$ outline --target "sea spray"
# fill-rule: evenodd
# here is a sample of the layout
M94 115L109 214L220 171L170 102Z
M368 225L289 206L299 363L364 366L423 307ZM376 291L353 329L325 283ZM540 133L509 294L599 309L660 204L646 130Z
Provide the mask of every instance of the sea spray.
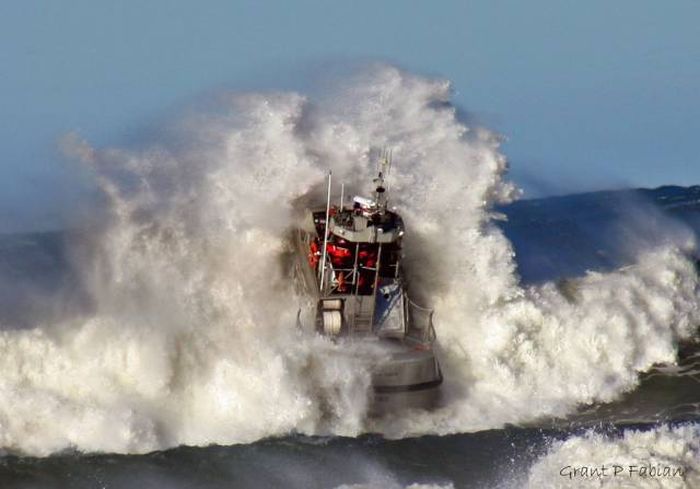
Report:
M79 271L92 296L93 308L56 324L38 324L31 331L3 331L0 340L0 445L14 451L43 455L70 447L86 451L143 452L183 444L240 443L294 431L353 435L374 429L393 436L478 430L568 413L580 403L611 400L636 385L638 373L659 362L674 362L677 342L691 335L697 324L697 280L693 265L685 256L695 243L667 244L639 256L638 265L608 274L592 273L567 285L520 286L511 244L490 221L491 206L517 197L517 189L503 178L507 168L496 134L464 125L449 102L450 85L378 64L347 80L330 95L311 100L294 93L221 95L218 111L187 116L171 129L177 143L159 142L141 150L95 149L76 136L66 139L67 151L88 166L105 197L107 218L92 239L92 252L76 260ZM283 257L288 252L287 233L295 224L296 206L319 195L328 168L354 193L367 193L377 150L386 146L394 151L389 200L407 221L406 264L412 293L433 306L444 378L444 406L434 412L414 412L392 419L368 420L369 368L377 353L356 346L348 348L294 328L297 305Z
M695 422L671 427L664 425L645 430L627 429L620 435L606 435L592 431L563 441L554 441L548 451L529 470L527 487L541 489L570 488L640 488L691 489L700 486L700 428Z

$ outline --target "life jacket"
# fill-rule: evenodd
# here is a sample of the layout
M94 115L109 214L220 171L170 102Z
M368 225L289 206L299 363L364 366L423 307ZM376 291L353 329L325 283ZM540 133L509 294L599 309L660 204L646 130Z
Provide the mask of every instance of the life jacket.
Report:
M336 256L342 258L346 258L351 256L351 252L349 249L335 245L329 242L327 246L327 251L329 255Z
M337 286L338 291L343 292L345 291L346 287L345 276L343 271L337 273L337 281L338 285Z
M376 253L372 251L362 250L364 251L360 251L358 256L360 264L365 267L371 268L375 266L377 260Z
M308 256L309 263L312 268L316 270L320 257L319 247L316 240L311 242L309 255Z
M352 253L349 249L342 247L329 243L327 246L327 252L331 259L332 264L335 266L342 267L347 264L346 262L352 257Z

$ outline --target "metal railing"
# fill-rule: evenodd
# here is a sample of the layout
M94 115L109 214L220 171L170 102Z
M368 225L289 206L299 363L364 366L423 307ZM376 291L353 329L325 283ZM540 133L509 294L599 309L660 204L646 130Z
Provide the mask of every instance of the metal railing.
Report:
M416 339L424 343L433 343L436 337L433 322L433 318L434 310L431 308L427 308L420 306L414 302L404 293L404 303L406 322L406 336Z

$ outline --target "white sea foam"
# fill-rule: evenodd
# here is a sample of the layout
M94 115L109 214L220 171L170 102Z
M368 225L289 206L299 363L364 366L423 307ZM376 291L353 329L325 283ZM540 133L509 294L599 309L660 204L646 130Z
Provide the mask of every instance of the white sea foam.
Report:
M425 484L414 483L407 486L398 483L392 479L382 479L373 482L338 486L336 489L455 489L452 484L443 485Z
M414 76L388 66L374 66L340 86L329 96L312 101L294 93L226 95L216 113L188 116L174 132L179 143L155 144L143 150L95 149L74 136L65 142L69 151L90 166L109 203L109 218L95 238L94 252L78 264L94 297L95 310L59 324L39 325L31 331L1 331L0 341L0 445L10 450L42 455L69 447L90 451L143 452L181 444L238 443L289 432L357 434L371 428L392 435L469 431L566 413L581 403L610 400L636 385L638 373L655 363L675 360L677 340L690 336L698 322L696 273L684 255L694 243L669 243L640 255L637 266L607 274L594 273L566 284L524 288L518 282L511 244L489 221L490 206L514 198L518 191L502 178L507 164L498 149L498 137L484 130L465 127L449 104L449 83ZM287 226L294 218L294 200L320 191L327 168L352 191L363 192L375 168L371 148L392 147L396 163L391 174L391 198L407 221L406 253L415 292L433 304L445 377L446 406L435 412L369 422L365 419L368 369L362 360L373 352L344 351L326 340L294 330L296 306L284 265Z
M549 452L534 464L530 469L527 487L534 489L635 488L692 489L700 487L700 427L697 423L674 427L661 426L649 431L626 430L622 436L608 436L593 432L554 443Z

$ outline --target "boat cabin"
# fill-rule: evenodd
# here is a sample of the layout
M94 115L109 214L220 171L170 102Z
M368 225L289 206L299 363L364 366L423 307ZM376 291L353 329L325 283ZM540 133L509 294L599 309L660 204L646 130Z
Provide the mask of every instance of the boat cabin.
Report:
M398 215L389 211L382 213L370 213L366 208L355 206L351 209L330 208L329 217L329 230L326 240L326 261L324 265L329 273L324 274L324 282L320 288L326 295L342 294L365 295L373 295L378 284L398 279L401 250L401 238L403 234L403 223ZM318 273L323 261L324 236L326 231L325 210L311 213L317 236L310 239L308 256L311 267Z

